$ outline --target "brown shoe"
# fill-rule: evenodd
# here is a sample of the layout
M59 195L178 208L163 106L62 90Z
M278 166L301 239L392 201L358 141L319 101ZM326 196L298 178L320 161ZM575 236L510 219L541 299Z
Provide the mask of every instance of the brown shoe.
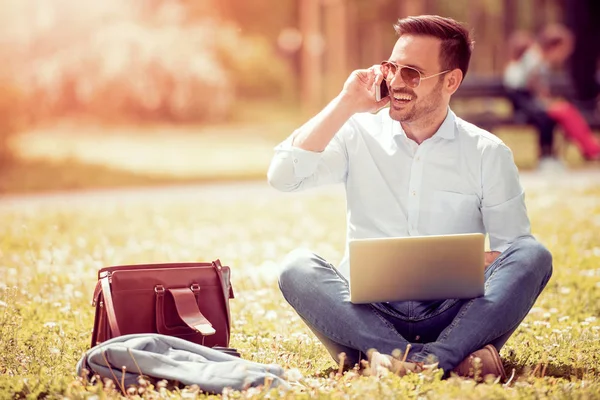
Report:
M477 371L478 380L483 380L484 377L491 375L495 377L495 378L500 377L501 382L506 381L506 374L500 357L496 348L492 345L489 344L471 354L458 365L452 372L462 377L474 378ZM479 362L475 360L477 357L480 361Z

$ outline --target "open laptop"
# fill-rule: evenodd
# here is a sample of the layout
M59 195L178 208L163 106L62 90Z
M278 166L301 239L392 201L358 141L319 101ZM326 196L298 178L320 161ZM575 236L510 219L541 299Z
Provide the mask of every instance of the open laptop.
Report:
M412 300L436 300L480 297L484 294L484 276L485 262L484 257L485 235L481 233L390 238L359 239L349 240L350 288L350 299L352 303L364 303Z

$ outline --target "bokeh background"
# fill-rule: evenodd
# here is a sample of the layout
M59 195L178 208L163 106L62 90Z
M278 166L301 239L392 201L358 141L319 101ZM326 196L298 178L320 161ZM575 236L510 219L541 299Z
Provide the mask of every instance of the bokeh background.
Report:
M507 62L507 37L518 28L535 32L548 23L561 22L573 27L584 0L458 0L450 2L439 0L153 0L85 2L74 0L3 0L0 24L0 189L3 193L230 179L263 179L274 146L336 94L351 70L368 66L387 58L396 39L392 26L399 17L428 13L453 17L468 24L475 34L476 46L468 78L473 82L495 83ZM528 125L493 128L511 146L521 169L535 168L537 155L535 133ZM509 109L503 100L469 98L466 104L456 100L457 113L482 107L503 111ZM576 150L565 143L562 154L572 168L583 165ZM569 77L568 65L563 75Z

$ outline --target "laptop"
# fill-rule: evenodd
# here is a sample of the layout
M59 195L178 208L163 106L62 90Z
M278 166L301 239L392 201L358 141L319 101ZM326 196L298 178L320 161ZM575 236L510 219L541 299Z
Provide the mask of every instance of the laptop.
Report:
M351 303L365 303L413 300L430 300L474 298L484 295L485 245L485 235L481 233L466 234L360 239L354 239L349 241L350 293Z

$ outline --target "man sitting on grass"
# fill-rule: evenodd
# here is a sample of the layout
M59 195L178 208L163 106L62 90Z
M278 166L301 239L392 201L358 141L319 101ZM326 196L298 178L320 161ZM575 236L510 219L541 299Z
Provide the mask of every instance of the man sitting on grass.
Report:
M449 101L467 73L472 47L468 31L454 20L437 16L420 16L400 19L394 27L399 37L389 59L378 65L352 73L337 96L318 114L277 147L268 174L270 184L281 191L297 191L320 185L343 182L347 193L347 239L412 236L480 232L489 234L491 251L486 253L485 296L467 300L411 301L365 304L352 304L349 299L348 249L338 269L318 255L304 250L293 251L286 259L278 282L284 296L337 361L345 352L345 363L350 366L360 362L372 348L371 363L397 370L418 370L435 361L448 377L452 371L467 376L474 355L481 359L481 373L504 377L504 371L498 352L528 313L552 274L552 257L548 250L532 237L522 189L510 149L497 137L457 117L449 108ZM391 96L376 102L374 90L385 79ZM407 356L403 363L390 355L396 349ZM389 110L375 112L389 103Z

